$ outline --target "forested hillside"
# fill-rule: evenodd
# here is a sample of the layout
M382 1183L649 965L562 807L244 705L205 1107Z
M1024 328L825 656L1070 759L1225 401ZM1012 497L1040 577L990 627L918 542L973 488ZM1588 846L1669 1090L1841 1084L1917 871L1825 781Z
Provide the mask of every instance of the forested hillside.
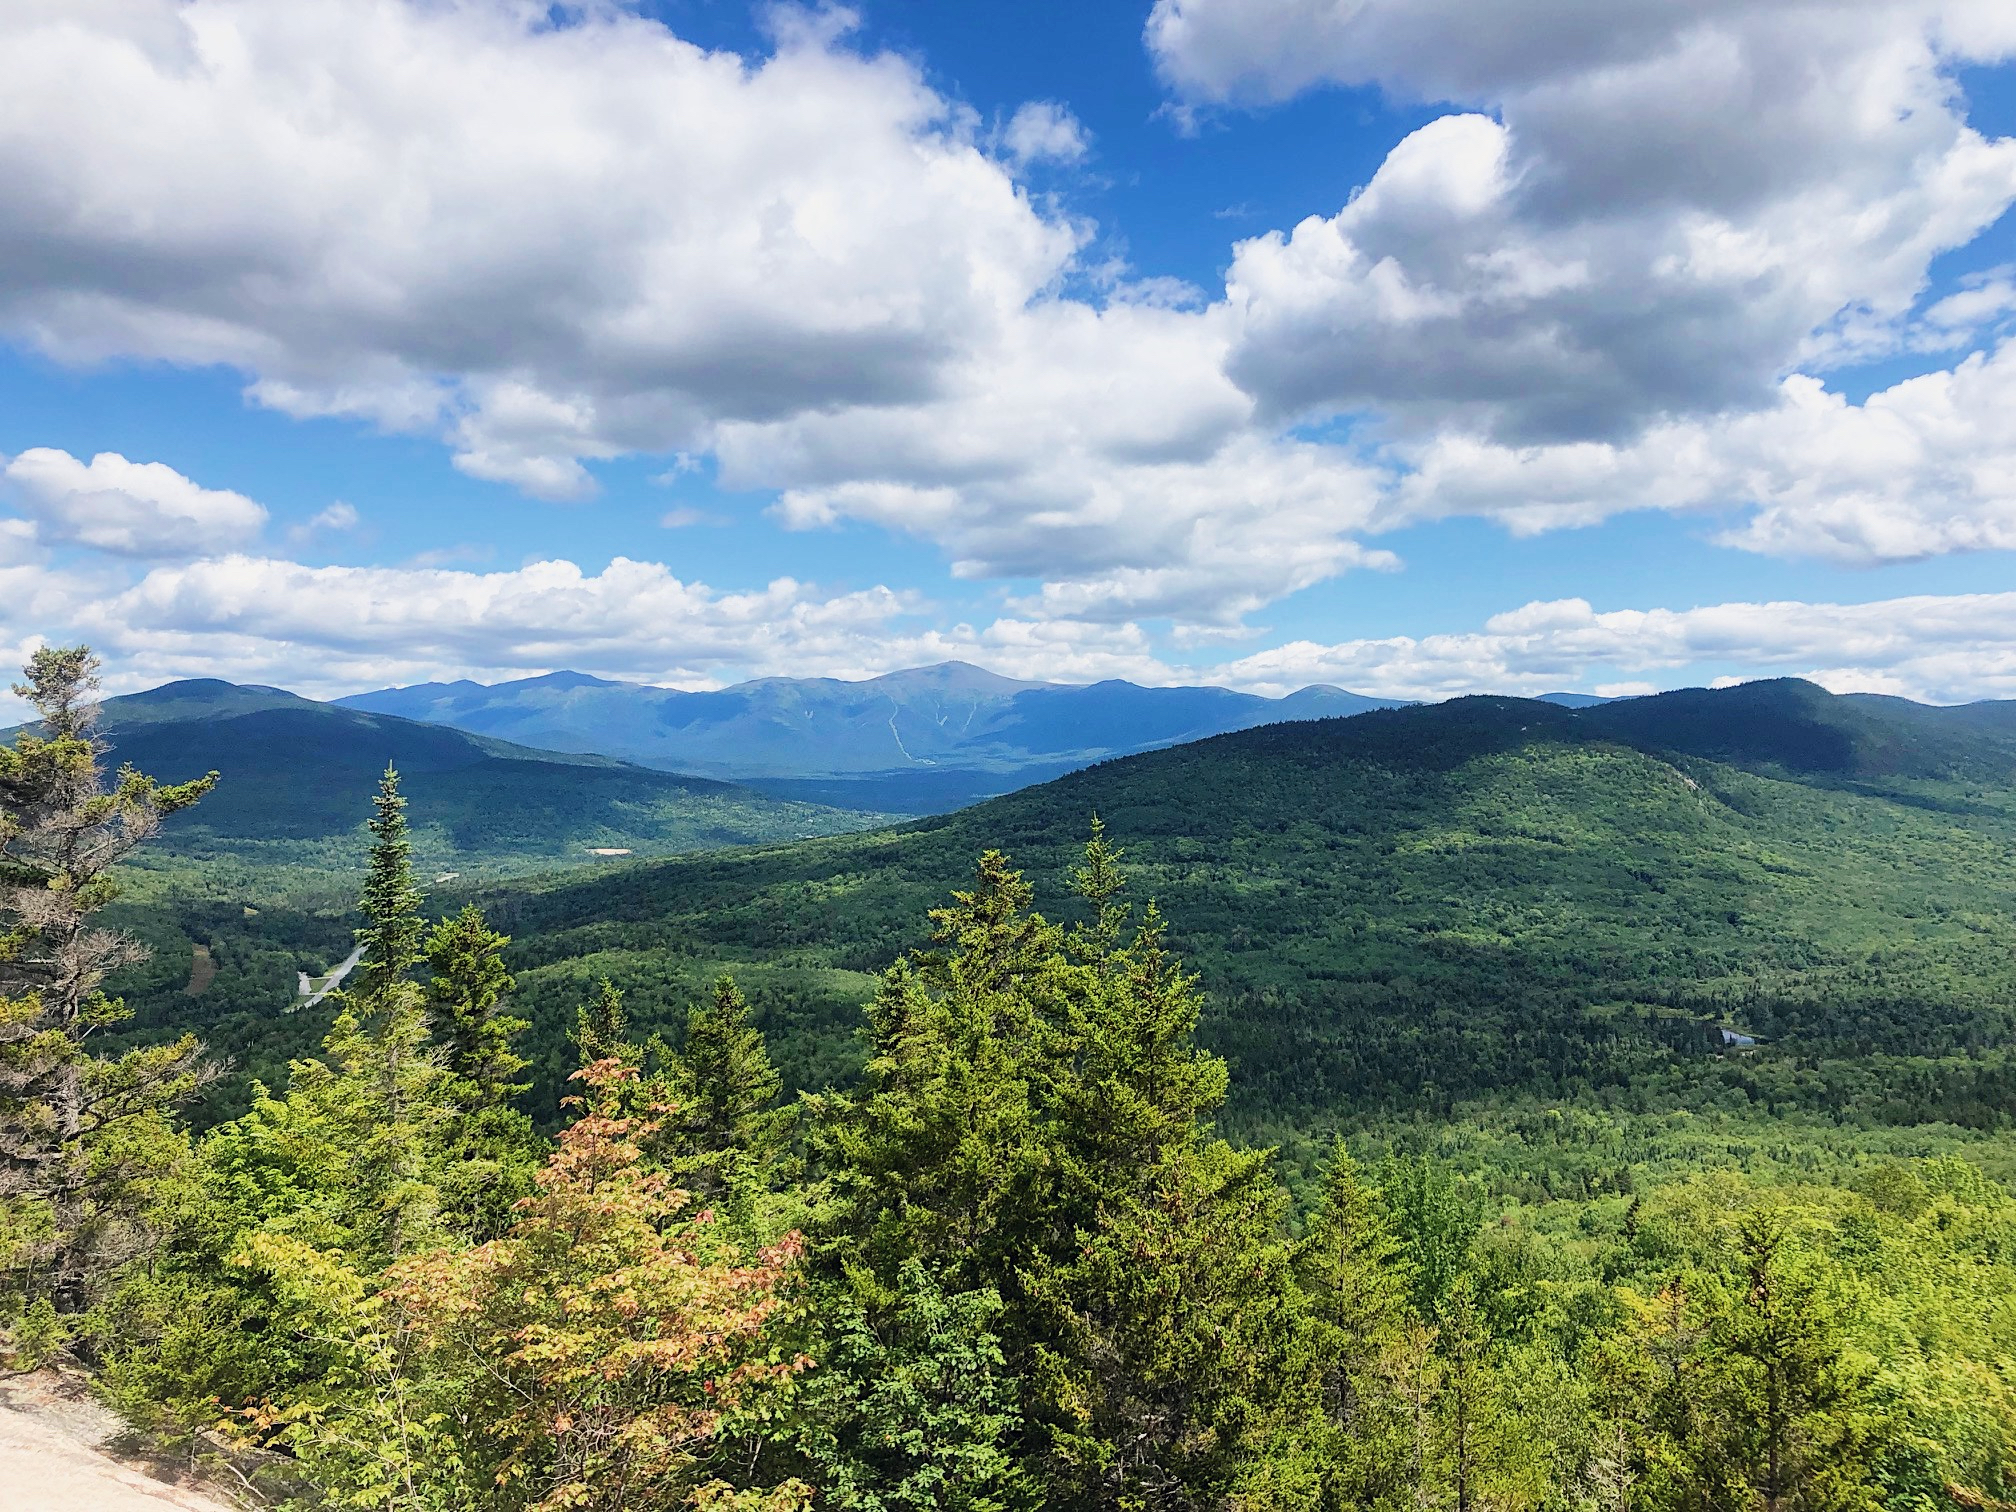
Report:
M919 940L919 918L989 844L1008 851L1052 902L1093 812L1126 849L1137 888L1160 901L1209 994L1203 1034L1237 1069L1231 1106L1240 1116L1299 1122L1346 1108L1431 1107L1481 1092L1598 1090L1645 1105L1678 1096L1862 1111L1883 1119L2001 1122L2012 1105L2005 1058L2016 997L2016 810L2007 724L1997 715L1835 699L1806 684L1775 683L1569 711L1533 701L1489 699L1257 730L1111 763L942 819L884 833L675 861L493 893L484 900L516 937L536 1063L557 1074L559 1006L603 973L629 983L640 1022L658 1022L710 971L732 965L768 1012L785 1065L810 1086L846 1073L853 1008L874 972ZM1723 1029L1763 1042L1732 1055Z
M402 718L335 707L276 690L199 679L106 701L103 728L110 759L179 781L217 771L221 779L202 807L168 816L155 843L136 856L115 919L149 944L153 956L121 978L137 1015L124 1034L152 1040L197 1031L241 1072L208 1095L241 1107L249 1074L284 1075L285 1059L317 1041L331 1009L297 1018L301 974L320 979L351 952L356 873L365 855L370 794L388 764L397 765L418 808L413 841L422 884L431 888L535 870L611 864L610 852L648 856L842 832L884 822L878 815L780 799L731 784L661 772L601 756L543 751Z
M1749 1123L1749 1147L1686 1145L1643 1116L1599 1115L1586 1096L1519 1124L1445 1109L1426 1154L1363 1113L1428 1091L1372 1078L1338 1090L1343 1136L1289 1162L1216 1126L1247 1073L1196 1044L1207 1001L1179 942L1206 941L1220 972L1243 969L1227 922L1271 917L1281 972L1239 999L1247 1031L1319 981L1357 985L1361 1039L1419 1029L1446 1076L1603 1087L1626 1061L1712 1113L1716 1087L1669 1074L1685 1061L1804 1074L1820 1044L1848 1053L1841 980L1802 1017L1779 1002L1790 982L1860 949L1887 910L1889 947L1919 965L1920 1024L1955 1066L2007 1034L1990 1001L1950 994L1981 963L1947 938L1955 886L1984 906L2006 901L1993 788L1963 778L1997 743L1862 745L1862 719L1795 687L1749 694L1782 716L1768 739L1716 722L1728 702L1676 701L1697 741L1754 762L1822 749L1803 781L1619 744L1609 724L1504 699L1233 740L1106 768L958 821L492 897L551 933L509 939L473 904L429 921L397 774L373 790L356 968L309 1046L233 1118L193 1131L182 1114L217 1073L195 1036L118 1049L124 1006L97 988L135 952L102 924L123 862L216 790L103 770L85 651L42 650L28 668L42 727L0 750L0 1362L19 1371L65 1356L150 1442L230 1477L254 1505L420 1512L810 1511L1142 1512L1643 1508L1647 1512L1996 1512L2016 1491L2016 1213L2003 1142L1936 1127L1888 1149L1872 1126ZM864 1057L848 1088L792 1099L771 1057L818 1028L716 974L660 1035L631 1013L711 951L882 951L893 936L908 948L865 982L856 1015ZM1029 881L992 848L964 857L962 886L905 901L981 821L1026 842L1090 798L1132 818L1152 861L1133 870L1099 823L1045 855L1068 925L1036 911ZM1653 998L1706 969L1760 984L1739 1021L1776 1034L1746 1058L1715 1060L1730 1015ZM672 879L709 899L649 954L645 897ZM1280 1018L1289 1049L1258 1061L1278 1105L1290 1063L1342 1052ZM543 1045L565 1023L563 1079L547 1088L520 1047ZM557 961L609 972L554 1011ZM1143 880L1204 910L1180 930L1141 890ZM1185 854L1174 817L1184 806L1223 861ZM1848 790L1877 772L1921 803ZM1198 798L1238 808L1240 825L1200 823ZM1859 916L1830 933L1824 919L1861 887ZM1998 918L1957 916L2007 954ZM1635 977L1621 964L1627 939L1654 956Z
M2007 1048L2016 993L2016 804L2007 706L1941 710L1778 682L1568 710L1546 702L1486 699L1256 730L1106 764L953 816L876 832L499 884L480 896L512 935L539 1095L550 1106L566 1068L569 1005L604 974L625 984L639 1024L673 1027L713 971L733 969L760 1008L791 1082L811 1088L848 1080L859 1060L854 1013L878 971L921 938L921 917L990 845L1007 850L1051 903L1093 812L1102 816L1208 989L1202 1034L1237 1067L1229 1115L1246 1128L1292 1131L1327 1125L1347 1110L1416 1113L1479 1097L1592 1095L1633 1105L1845 1112L1880 1123L2002 1124L2010 1106ZM273 875L248 866L205 893L175 863L142 875L119 916L156 946L153 961L126 978L138 1036L195 1028L248 1072L271 1078L316 1039L328 1012L291 1013L296 970L322 971L348 948L337 874L314 873L315 898L272 896ZM188 967L200 943L219 974L192 997ZM458 877L430 887L444 910L472 894ZM237 1106L242 1080L212 1090L214 1106ZM428 777L410 780L423 836Z
M657 854L837 832L875 823L875 817L775 799L732 784L662 772L600 755L546 751L392 716L357 712L271 689L196 680L107 701L103 728L114 759L184 780L212 769L223 777L211 803L170 823L163 848L184 856L267 858L288 864L354 866L362 850L361 818L378 774L395 763L426 810L415 840L425 861L470 870L564 865L594 846Z

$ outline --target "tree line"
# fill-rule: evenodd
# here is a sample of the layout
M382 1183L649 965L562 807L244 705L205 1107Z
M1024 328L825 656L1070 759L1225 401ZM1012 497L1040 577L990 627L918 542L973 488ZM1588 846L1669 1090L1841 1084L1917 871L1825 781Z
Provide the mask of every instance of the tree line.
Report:
M88 651L39 651L20 689L42 718L0 754L0 1298L16 1369L70 1349L129 1418L155 1434L230 1455L265 1495L307 1506L395 1509L962 1509L1596 1509L1712 1512L2008 1506L2016 1479L2016 1199L1957 1158L1872 1165L1853 1187L1762 1186L1723 1173L1631 1195L1620 1230L1547 1246L1525 1241L1456 1173L1418 1158L1363 1166L1338 1142L1306 1204L1290 1204L1270 1150L1237 1147L1213 1128L1230 1075L1195 1039L1203 999L1155 906L1129 903L1122 857L1096 820L1072 878L1081 922L1051 923L1010 861L992 850L931 920L931 945L890 967L864 1012L865 1072L854 1087L787 1100L751 1007L726 977L692 1009L677 1041L632 1032L619 983L604 981L574 1016L575 1069L555 1136L530 1117L505 939L474 906L429 923L413 878L404 799L389 769L374 801L359 965L323 1045L236 1118L193 1136L176 1114L211 1073L193 1040L100 1056L94 1042L124 1011L103 985L135 947L92 921L117 892L117 862L210 788L103 772Z

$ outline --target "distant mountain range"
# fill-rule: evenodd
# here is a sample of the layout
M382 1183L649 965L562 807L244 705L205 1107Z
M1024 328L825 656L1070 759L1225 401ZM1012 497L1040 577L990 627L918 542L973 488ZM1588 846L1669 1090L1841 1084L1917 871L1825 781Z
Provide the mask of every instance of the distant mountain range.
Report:
M545 865L585 861L591 848L651 854L835 833L874 822L875 816L789 801L716 780L676 775L597 754L543 750L433 724L319 703L275 688L193 679L106 701L102 725L113 757L169 782L218 770L224 781L197 808L171 822L163 839L170 849L246 853L247 846L287 852L287 859L317 860L319 843L361 853L361 831L378 777L389 762L400 769L422 855L462 864Z
M344 707L400 716L565 751L594 751L666 769L755 783L767 791L851 805L925 811L954 807L1105 759L1267 724L1355 714L1397 704L1318 684L1277 699L1212 687L1144 687L1120 680L1071 685L1011 680L964 663L952 662L859 681L770 678L709 692L685 692L564 672L494 685L463 681L375 691L337 700Z

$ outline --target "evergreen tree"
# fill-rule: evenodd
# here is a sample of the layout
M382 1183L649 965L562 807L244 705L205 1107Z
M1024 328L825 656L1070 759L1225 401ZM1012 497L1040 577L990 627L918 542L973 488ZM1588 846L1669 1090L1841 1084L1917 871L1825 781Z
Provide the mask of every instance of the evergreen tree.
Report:
M1471 1278L1463 1275L1452 1284L1442 1299L1443 1315L1435 1346L1442 1365L1433 1407L1431 1437L1427 1455L1428 1490L1453 1512L1467 1512L1496 1502L1490 1491L1512 1457L1505 1441L1507 1428L1491 1354L1492 1340L1477 1302Z
M749 1023L749 1007L731 978L724 975L716 981L711 999L689 1012L686 1039L674 1072L675 1106L666 1130L666 1146L675 1159L675 1169L697 1195L709 1198L748 1185L767 1185L781 1140L784 1125L774 1106L782 1081L770 1061L762 1032Z
M636 1047L630 1043L628 1019L621 990L605 977L600 981L595 998L577 1009L574 1040L581 1065L585 1067L604 1059L613 1058L635 1064L637 1057Z
M428 1034L424 998L412 983L396 983L376 998L373 1022L367 1023L346 1003L324 1040L324 1056L292 1064L284 1098L260 1097L247 1115L222 1131L239 1146L234 1157L242 1171L284 1172L290 1195L259 1216L295 1231L311 1217L324 1247L336 1249L367 1272L446 1236L442 1181L454 1154L451 1135L457 1120L451 1081Z
M452 918L443 918L427 938L424 955L432 974L428 987L433 1038L443 1051L443 1067L455 1081L457 1094L466 1109L502 1105L528 1089L530 1084L514 1080L529 1063L513 1049L517 1037L530 1027L527 1021L506 1014L504 1004L515 983L502 957L510 939L490 929L480 909L472 902Z
M27 1250L48 1286L47 1301L57 1314L75 1314L88 1303L94 1280L140 1243L133 1227L143 1187L177 1148L165 1114L211 1076L194 1036L110 1058L94 1055L88 1041L130 1016L123 1003L101 990L111 972L146 959L143 945L92 920L119 893L112 869L156 833L163 818L197 802L215 783L216 775L169 787L122 766L108 789L101 763L108 746L97 734L99 662L85 647L37 650L13 691L34 706L40 723L0 750L0 1198L34 1237Z
M1166 949L1166 926L1152 901L1124 943L1123 876L1097 825L1074 881L1093 911L1093 924L1072 942L1081 969L1057 973L1065 1052L1044 1093L1057 1144L1061 1219L1052 1248L1025 1261L1033 1314L1041 1320L1036 1374L1050 1445L1045 1478L1083 1506L1205 1505L1242 1478L1248 1458L1279 1429L1299 1341L1289 1282L1290 1252L1278 1237L1281 1206L1268 1151L1238 1151L1210 1135L1207 1121L1224 1099L1228 1069L1194 1044L1202 994Z
M1035 1351L1036 1398L1049 1437L1039 1470L1058 1507L1217 1506L1276 1434L1281 1410L1293 1402L1289 1366L1299 1355L1286 1246L1277 1239L1281 1205L1268 1151L1236 1151L1223 1141L1202 1139L1172 1147L1127 1185L1116 1183L1068 1253L1031 1257L1029 1286L1048 1335Z
M1129 911L1121 896L1126 886L1120 863L1124 854L1106 841L1104 821L1095 813L1091 820L1091 833L1078 866L1069 877L1073 893L1086 903L1090 911L1089 921L1073 929L1071 945L1078 959L1094 963L1110 960L1122 945L1122 934Z
M1867 1476L1868 1372L1848 1355L1840 1316L1824 1285L1825 1263L1818 1256L1796 1257L1782 1220L1766 1209L1745 1214L1736 1234L1742 1266L1741 1290L1710 1335L1711 1369L1719 1419L1715 1453L1738 1472L1747 1491L1766 1512L1852 1512L1875 1505L1876 1496Z
M529 1116L510 1104L530 1086L516 1078L529 1062L515 1051L515 1042L530 1024L505 1012L505 1000L515 984L501 956L510 939L490 929L478 907L470 903L454 917L441 919L426 941L430 1030L446 1078L442 1093L454 1108L446 1124L440 1180L445 1213L461 1232L484 1239L501 1233L510 1225L513 1204L531 1193L540 1159L540 1143Z
M1057 1507L1201 1505L1226 1492L1272 1427L1283 1365L1294 1349L1286 1247L1276 1239L1280 1207L1267 1152L1234 1152L1203 1125L1224 1094L1225 1066L1192 1043L1201 997L1169 956L1155 910L1121 943L1119 877L1112 853L1096 834L1083 869L1095 920L1071 937L1030 911L1030 889L997 852L982 856L975 885L934 914L934 951L891 970L869 1012L876 1039L860 1098L840 1103L829 1133L834 1202L820 1260L852 1285L875 1319L899 1304L912 1261L946 1293L990 1290L1002 1299L998 1331L1009 1373L1021 1383L1024 1431L1017 1455Z
M374 840L360 902L367 923L356 935L366 952L359 964L357 996L368 1002L385 992L393 983L408 981L422 957L425 930L420 913L421 896L413 879L405 800L400 794L398 772L388 764L374 799L374 813L367 826Z
M1004 1512L1043 1505L1041 1492L1011 1452L1022 1435L1014 1381L1004 1375L1005 1360L991 1327L1000 1310L999 1298L989 1290L947 1295L916 1260L899 1273L896 1302L877 1321L842 1289L823 1299L820 1331L813 1345L814 1368L793 1414L790 1437L823 1504L847 1512Z
M1413 1451L1410 1417L1395 1386L1409 1339L1408 1281L1401 1246L1388 1225L1384 1207L1339 1138L1323 1171L1319 1204L1295 1253L1295 1269L1306 1317L1322 1476L1333 1504L1372 1505L1391 1500L1409 1484Z
M1039 1112L1056 1047L1054 1016L1040 1011L1059 965L1061 932L1030 911L1031 889L997 851L980 859L974 886L932 913L934 949L887 971L867 1012L874 1039L859 1098L836 1100L831 1139L833 1253L861 1278L873 1278L892 1295L901 1266L915 1258L948 1293L995 1288L1004 1300L1004 1329L1023 1324L1020 1275L1026 1256L1055 1239L1053 1137ZM1010 1359L1026 1358L1027 1338L1007 1337Z

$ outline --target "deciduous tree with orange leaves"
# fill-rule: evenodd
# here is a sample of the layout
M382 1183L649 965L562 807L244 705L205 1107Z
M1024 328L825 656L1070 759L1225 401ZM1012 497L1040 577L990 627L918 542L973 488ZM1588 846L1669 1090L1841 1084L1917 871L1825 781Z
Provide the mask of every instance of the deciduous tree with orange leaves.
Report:
M435 1368L467 1376L470 1436L458 1449L467 1470L496 1486L500 1504L576 1512L689 1503L780 1510L806 1504L810 1493L799 1481L766 1488L737 1485L722 1426L767 1389L810 1363L771 1347L769 1327L787 1269L799 1251L796 1234L751 1256L739 1253L704 1208L643 1161L640 1144L654 1120L617 1114L614 1094L637 1072L613 1059L577 1072L587 1092L509 1235L479 1247L417 1257L393 1269L381 1296L409 1325Z

